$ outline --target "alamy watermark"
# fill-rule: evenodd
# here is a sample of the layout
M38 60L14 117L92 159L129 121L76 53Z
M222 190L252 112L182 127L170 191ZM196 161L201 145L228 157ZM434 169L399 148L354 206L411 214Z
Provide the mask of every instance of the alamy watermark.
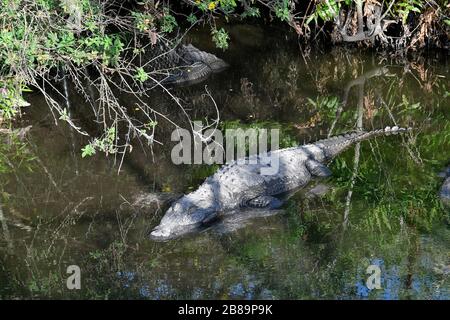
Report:
M263 175L273 175L278 172L279 164L279 159L277 153L268 152L269 139L270 141L270 150L274 151L279 149L279 129L269 129L253 128L243 129L239 128L235 129L226 129L225 133L215 128L204 128L202 122L194 121L192 131L185 129L178 128L173 131L171 137L172 141L178 142L171 151L171 158L174 164L218 164L229 163L235 160L240 164L262 164L260 172ZM226 143L224 148L224 138Z
M75 265L71 265L67 267L66 273L71 275L67 278L66 283L67 289L72 290L77 289L75 290L80 290L81 288L81 270L79 266Z
M369 265L366 270L366 274L371 275L367 278L366 282L366 285L369 290L377 289L381 289L381 269L379 265L378 265L372 264L374 265Z

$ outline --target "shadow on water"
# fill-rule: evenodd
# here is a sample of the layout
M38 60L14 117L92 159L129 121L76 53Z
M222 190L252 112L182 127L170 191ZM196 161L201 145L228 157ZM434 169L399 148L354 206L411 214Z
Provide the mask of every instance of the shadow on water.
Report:
M221 112L221 127L281 128L280 147L305 143L358 128L370 129L396 125L416 128L411 135L373 139L349 150L331 164L333 177L291 197L280 212L247 211L239 215L225 217L199 234L164 242L148 240L148 232L158 224L169 203L184 193L195 190L218 166L174 165L170 159L172 127L163 123L158 126L159 138L165 145L152 148L137 145L126 158L118 176L116 159L99 155L82 160L80 150L87 142L61 123L56 127L42 96L30 95L31 106L17 126L32 128L24 141L7 141L0 135L0 222L2 226L0 241L0 298L139 298L144 299L195 298L337 298L350 299L449 298L449 212L437 196L444 180L438 176L449 160L450 126L448 79L450 75L447 58L431 52L428 56L399 59L337 48L324 52L318 50L302 51L290 42L279 41L256 27L232 26L230 32L232 39L230 50L219 55L230 64L230 69L194 86L173 89L173 93L181 98L192 119L213 119L216 114L210 98L205 93L205 83ZM89 120L88 108L72 88L68 88L72 115L89 130L96 130ZM184 118L171 100L156 90L148 103L170 116ZM66 284L68 265L80 265L82 281L82 290L68 290ZM381 289L368 289L366 269L372 264L381 268ZM213 51L200 30L192 39L195 46ZM124 95L122 103L134 105Z

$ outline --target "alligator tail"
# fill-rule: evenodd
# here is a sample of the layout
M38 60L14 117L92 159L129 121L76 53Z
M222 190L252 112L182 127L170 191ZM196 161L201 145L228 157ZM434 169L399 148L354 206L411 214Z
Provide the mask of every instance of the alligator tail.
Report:
M329 138L317 141L315 144L323 150L328 160L333 158L355 143L370 139L377 136L381 136L401 133L405 133L412 130L412 128L404 128L396 126L392 127L388 127L381 129L365 132L367 131L359 131Z

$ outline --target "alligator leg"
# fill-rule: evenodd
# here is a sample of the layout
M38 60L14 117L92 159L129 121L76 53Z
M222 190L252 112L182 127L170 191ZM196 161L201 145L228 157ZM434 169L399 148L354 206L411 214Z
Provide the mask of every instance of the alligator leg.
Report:
M276 209L282 206L283 202L277 198L276 197L268 196L260 196L255 198L254 198L246 202L246 206L248 207L257 208L263 208Z
M332 175L332 173L328 167L327 167L323 164L315 160L310 159L306 161L306 166L309 172L313 175L319 177L327 177Z

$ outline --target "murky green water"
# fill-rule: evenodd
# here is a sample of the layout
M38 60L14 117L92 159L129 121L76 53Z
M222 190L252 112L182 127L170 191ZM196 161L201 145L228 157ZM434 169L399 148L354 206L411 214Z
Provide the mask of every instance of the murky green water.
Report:
M219 107L223 127L231 126L281 128L283 146L306 142L355 129L360 124L367 130L396 124L415 128L412 134L379 138L363 143L359 152L352 148L332 163L333 178L316 182L323 191L320 195L306 190L291 198L279 214L248 219L229 219L202 233L166 242L153 242L146 237L163 215L165 201L176 193L193 191L216 168L203 165L175 166L170 159L172 126L159 124L157 137L165 145L141 148L138 143L123 163L121 173L117 175L118 159L101 155L81 160L81 147L88 143L62 124L56 125L42 97L36 94L29 97L31 104L19 126L33 125L25 142L2 141L0 160L0 203L3 217L0 241L0 298L135 298L152 299L201 298L288 299L315 298L360 299L449 298L450 247L449 212L441 203L437 194L442 181L438 174L450 160L450 138L449 73L448 55L431 53L426 57L397 58L336 48L332 51L300 50L295 41L279 42L272 34L255 27L235 26L230 29L232 44L228 52L218 54L231 64L230 69L196 86L176 89L192 118L200 120L216 117L212 101L205 93L205 84ZM148 103L171 117L183 122L183 116L174 102L156 90ZM88 106L72 91L72 111L75 119L92 130L93 126L86 121ZM67 290L68 265L77 265L81 268L82 290ZM366 285L368 265L378 265L381 271L381 289L369 290ZM203 49L214 50L199 31L192 40ZM123 103L132 106L132 101L124 95Z

